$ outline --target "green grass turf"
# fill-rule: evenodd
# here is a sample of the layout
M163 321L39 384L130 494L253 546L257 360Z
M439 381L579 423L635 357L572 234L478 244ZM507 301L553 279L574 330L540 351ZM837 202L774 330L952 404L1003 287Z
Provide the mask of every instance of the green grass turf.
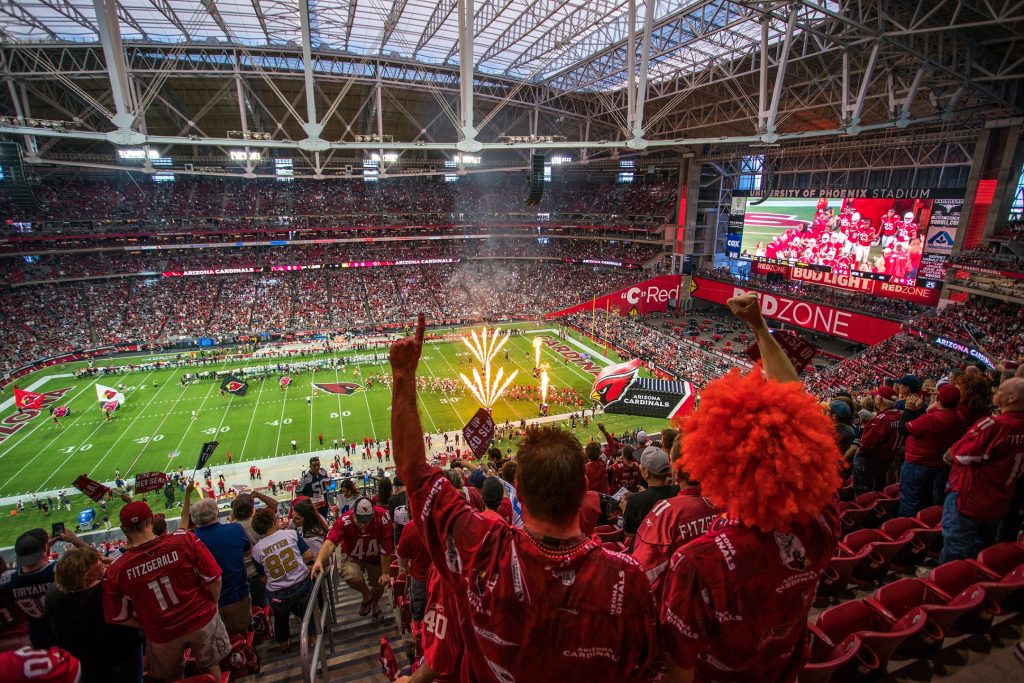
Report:
M126 386L126 403L110 422L103 422L92 380L51 377L74 368L52 368L19 381L24 388L40 377L50 377L37 391L72 387L65 398L73 413L57 428L46 415L40 415L0 445L0 496L24 495L27 506L29 492L64 488L72 494L73 513L52 512L47 518L35 510L11 517L12 504L0 508L0 545L8 545L24 529L64 520L73 529L78 510L93 505L70 486L80 473L105 482L113 479L115 467L125 476L139 472L193 467L202 443L216 439L220 444L210 464L223 465L230 449L233 462L254 462L291 453L290 441L295 438L299 452L321 449L316 438L322 430L327 448L336 436L361 443L364 436L390 437L390 392L384 385L343 397L320 391L309 407L306 402L312 382L357 381L351 366L340 371L296 374L288 391L280 391L276 378L251 382L246 397L219 397L219 381L205 380L182 389L179 380L186 368L106 377L101 384ZM447 395L427 391L420 394L423 429L432 432L460 430L479 407L471 394ZM419 374L457 379L459 371L468 372L467 349L460 343L430 343L425 348ZM532 376L533 357L532 334L509 339L509 362L500 353L494 366L519 371L515 384L539 384ZM546 345L541 359L550 365L551 387L573 386L587 396L594 377L572 364L568 365ZM539 409L532 402L501 400L494 408L495 421L537 418ZM653 432L666 426L666 421L629 416L605 415L598 417L614 432L640 427ZM585 431L580 424L575 432L583 442L600 437L594 421ZM362 376L390 372L387 363L361 366ZM209 365L204 369L237 367L243 363ZM569 412L567 408L552 404L551 413ZM502 449L515 447L508 441L498 444ZM111 508L113 513L121 506L118 500ZM545 329L553 326L543 324L530 327ZM618 355L610 353L609 360L618 361ZM2 416L15 412L11 407Z

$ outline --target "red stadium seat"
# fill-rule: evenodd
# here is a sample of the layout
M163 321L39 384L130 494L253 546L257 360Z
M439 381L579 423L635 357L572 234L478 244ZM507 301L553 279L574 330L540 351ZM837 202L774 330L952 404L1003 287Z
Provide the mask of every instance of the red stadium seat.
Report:
M218 683L217 679L211 675L206 673L178 680L176 683Z
M895 483L885 487L883 490L884 495L887 497L897 499L899 498L899 493L900 487L899 483Z
M920 510L915 517L926 526L935 529L941 529L942 509L942 505L936 505Z
M986 597L1002 611L1020 611L1024 605L1024 567L1024 563L1008 573L1002 579L995 581L983 582L979 584L985 589Z
M860 673L867 674L878 672L884 673L889 659L904 641L917 635L925 626L928 618L920 608L912 610L893 623L888 622L882 615L860 600L852 600L827 609L818 616L815 626L833 642L841 642L850 635L857 635L862 640ZM870 652L875 660L872 670L865 670L864 664L872 659L865 656L864 650Z
M866 560L871 551L871 547L862 547L854 553L840 546L838 555L832 557L828 565L825 569L820 580L817 594L823 596L834 595L846 589L857 566Z
M625 541L625 532L621 529L614 529L611 531L603 532L595 529L595 533L603 543L613 542L614 543L619 543Z
M841 527L844 534L862 528L867 520L874 514L874 507L863 508L852 502L844 502L840 502L841 517L840 515Z
M944 638L954 632L954 624L966 614L980 608L985 600L985 591L976 584L951 597L934 589L926 582L913 578L904 578L881 587L866 602L893 623L913 609L921 608L928 617L928 625L913 639L908 639L907 644L915 641L920 647L919 652L928 650L941 643Z
M841 643L834 643L812 623L808 623L808 628L811 635L810 642L810 657L798 677L799 683L827 683L839 672L853 672L859 666L862 642L856 634L847 636ZM869 663L869 668L875 667Z
M903 540L907 542L898 554L892 558L891 568L901 570L917 565L926 555L927 549L923 541L917 538L919 533L933 531L924 529L918 521L912 518L896 517L885 522L880 526L880 531L889 538L893 540Z
M862 581L876 580L887 573L894 557L898 555L909 542L908 540L890 538L880 531L875 529L863 529L849 534L841 541L840 546L846 549L851 556L856 554L863 548L868 549L868 554L864 561L855 566L853 570L853 576Z
M984 549L979 553L975 562L984 570L990 573L993 578L998 579L1002 578L1024 563L1024 546L1014 542L1007 542L994 545Z

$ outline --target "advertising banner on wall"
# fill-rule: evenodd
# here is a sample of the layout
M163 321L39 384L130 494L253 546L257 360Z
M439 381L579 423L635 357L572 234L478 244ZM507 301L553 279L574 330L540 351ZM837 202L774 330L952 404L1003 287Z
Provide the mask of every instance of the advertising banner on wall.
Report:
M812 283L853 292L860 292L868 295L907 300L920 305L935 306L939 302L940 286L905 285L862 278L856 276L832 273L807 268L793 267L788 269L787 278L794 280Z
M759 292L762 313L765 317L852 341L870 345L879 343L901 331L901 325L896 322L801 300L790 297L694 276L691 287L691 295L696 298L724 305L728 299L750 291Z
M643 315L649 313L667 311L669 300L678 300L680 296L681 275L661 275L625 288L613 293L599 297L565 309L547 314L546 318L554 318L575 313L596 310L607 310L624 315Z

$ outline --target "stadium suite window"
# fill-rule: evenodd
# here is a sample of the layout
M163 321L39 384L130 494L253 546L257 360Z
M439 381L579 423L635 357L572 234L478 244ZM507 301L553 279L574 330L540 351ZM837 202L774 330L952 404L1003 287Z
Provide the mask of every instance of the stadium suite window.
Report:
M1024 169L1022 167L1018 180L1013 199L1011 204L1010 211L1008 218L1011 220L1019 220L1024 217Z
M752 191L761 190L762 175L764 164L764 156L762 155L744 157L740 164L740 174L737 185L737 189L741 190Z

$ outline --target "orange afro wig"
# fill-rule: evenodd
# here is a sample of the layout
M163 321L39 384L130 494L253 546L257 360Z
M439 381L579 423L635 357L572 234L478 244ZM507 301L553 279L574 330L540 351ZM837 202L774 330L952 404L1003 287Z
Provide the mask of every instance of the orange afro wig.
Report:
M681 454L675 465L677 471L684 471L691 479L700 481L704 495L727 509L729 515L763 531L788 531L791 525L817 516L832 499L841 484L840 467L841 455L836 444L834 427L817 402L798 382L782 383L766 379L758 366L745 376L735 369L725 376L709 384L702 392L699 410L680 423L682 433Z

